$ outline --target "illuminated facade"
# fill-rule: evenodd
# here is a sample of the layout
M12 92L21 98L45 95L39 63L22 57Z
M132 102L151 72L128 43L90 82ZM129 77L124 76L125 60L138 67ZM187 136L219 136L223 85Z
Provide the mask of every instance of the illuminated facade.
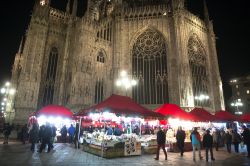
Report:
M202 20L188 11L184 5L184 0L89 0L86 11L83 17L77 17L77 0L69 1L64 12L50 7L49 0L36 1L25 39L16 57L13 69L12 80L16 85L17 93L15 102L16 122L21 121L27 117L29 113L35 111L45 105L50 104L64 105L76 111L99 102L113 94L126 94L121 88L114 85L120 71L127 70L131 77L137 80L138 84L125 92L139 103L153 109L163 103L175 103L188 110L196 106L204 107L212 111L224 108L224 102L221 81L217 59L215 35L205 6L205 20Z

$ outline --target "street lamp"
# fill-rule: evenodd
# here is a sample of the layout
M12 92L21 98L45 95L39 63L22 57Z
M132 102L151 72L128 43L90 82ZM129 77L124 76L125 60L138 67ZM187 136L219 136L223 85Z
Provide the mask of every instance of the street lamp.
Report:
M14 117L11 116L12 113L14 113L13 109L13 105L14 95L16 91L15 89L11 87L11 83L10 82L6 82L4 86L2 87L0 91L2 96L1 107L1 111L4 112L5 117L8 116L7 122L11 123Z
M204 94L200 94L200 95L194 97L194 99L200 102L202 107L203 107L203 103L205 100L209 100L209 96Z
M232 107L236 107L236 111L235 114L241 115L242 113L243 112L239 111L239 107L242 107L243 106L243 102L242 104L241 99L238 99L233 102L231 104Z
M126 94L127 97L127 90L132 87L136 85L137 85L137 81L133 79L130 79L126 71L122 70L124 71L121 71L120 75L117 80L116 82L116 86L125 88Z

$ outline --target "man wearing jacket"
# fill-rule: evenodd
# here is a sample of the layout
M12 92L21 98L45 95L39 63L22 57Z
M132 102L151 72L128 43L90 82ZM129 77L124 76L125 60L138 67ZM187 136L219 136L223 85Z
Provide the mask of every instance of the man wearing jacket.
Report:
M161 148L162 148L165 155L165 160L167 160L167 153L165 149L166 137L166 135L163 131L161 127L159 127L159 131L157 133L157 145L158 143L157 154L155 160L159 160L159 152Z
M210 130L207 130L205 135L203 137L203 145L206 149L206 160L208 163L208 151L210 151L211 159L211 160L215 160L213 156L213 147L212 149L213 142L213 138L210 134Z

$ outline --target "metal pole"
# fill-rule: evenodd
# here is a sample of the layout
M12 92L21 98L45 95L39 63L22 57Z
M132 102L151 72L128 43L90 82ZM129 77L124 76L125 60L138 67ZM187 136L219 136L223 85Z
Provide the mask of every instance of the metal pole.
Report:
M80 117L80 120L78 130L77 143L77 149L79 149L79 145L78 147L79 142L80 132L82 121L82 117Z

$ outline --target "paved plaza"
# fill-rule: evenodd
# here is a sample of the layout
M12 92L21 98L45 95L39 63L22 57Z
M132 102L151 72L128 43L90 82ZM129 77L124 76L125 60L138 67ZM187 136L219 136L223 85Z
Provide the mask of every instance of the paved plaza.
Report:
M179 166L189 166L193 165L202 166L245 166L250 165L250 159L245 156L245 149L239 149L242 151L238 154L233 153L229 154L222 147L217 153L214 149L215 161L205 162L205 153L203 149L202 153L204 159L200 161L198 159L195 163L192 159L192 152L186 152L182 158L178 153L168 153L168 160L164 160L163 152L161 152L160 161L155 161L154 159L155 155L146 155L130 157L123 158L109 159L105 159L85 152L81 149L75 149L73 145L69 144L65 144L59 143L55 144L55 148L49 153L44 152L40 154L36 152L32 153L30 150L30 144L26 144L24 145L18 142L10 142L9 145L0 144L0 166L27 166L31 165L38 166L42 165L61 166L76 166L80 165L89 166L95 166L99 165L104 166L159 166L164 165Z

